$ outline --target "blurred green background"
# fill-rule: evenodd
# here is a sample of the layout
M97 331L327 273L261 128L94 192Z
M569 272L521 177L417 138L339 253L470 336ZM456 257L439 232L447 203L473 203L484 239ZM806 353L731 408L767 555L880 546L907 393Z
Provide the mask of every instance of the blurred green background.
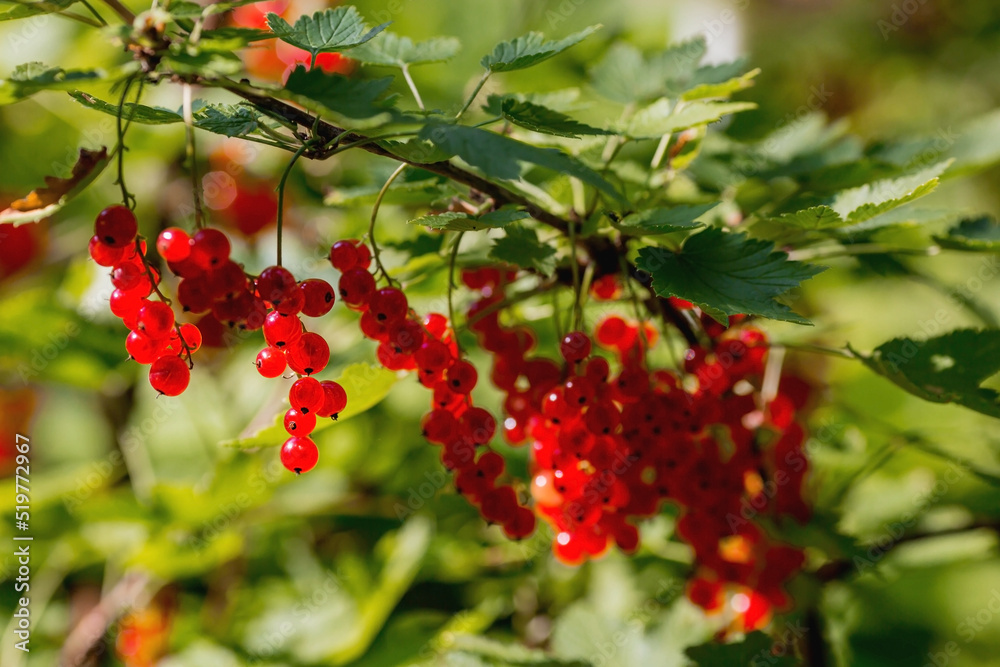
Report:
M106 309L109 280L85 255L94 214L119 197L110 169L89 191L37 230L42 254L30 267L0 281L0 423L6 447L16 432L31 435L32 606L34 627L30 655L15 651L10 627L3 634L0 665L50 666L82 646L93 647L85 665L141 665L134 637L159 637L163 667L253 665L527 664L541 659L491 642L513 640L595 665L687 665L683 649L708 640L719 625L682 597L690 554L673 536L671 516L650 521L638 557L609 556L574 570L553 561L544 536L525 544L510 543L451 490L433 449L418 436L426 399L412 378L398 382L380 405L317 436L322 461L316 471L295 480L278 464L276 447L244 452L219 445L279 411L286 386L260 378L251 363L262 341L254 334L231 350L201 354L189 390L178 399L156 398L139 368L125 360L124 328ZM795 0L467 2L394 0L356 3L362 14L414 39L455 34L464 48L452 64L423 67L415 75L428 107L454 108L475 83L479 58L497 42L535 28L556 37L598 22L606 26L597 36L538 68L491 80L486 90L554 90L575 84L616 37L653 49L701 31L709 36L711 58L720 62L744 55L763 71L754 87L737 96L760 104L723 130L733 138L756 139L806 117L824 116L869 149L904 147L917 136L948 140L969 121L996 108L1000 99L1000 5L990 0L946 1ZM996 423L960 408L922 403L851 362L794 354L790 362L830 385L812 420L816 520L803 538L817 563L835 531L868 542L895 535L906 513L917 514L917 530L965 527L972 517L1000 518L997 490L968 469L1000 472ZM801 607L772 625L775 636L800 632L807 610L818 609L833 665L995 665L1000 654L1000 564L995 533L985 528L909 543L884 555L875 547L872 567L821 588L804 577L794 585ZM984 323L948 299L949 290L962 286L991 313L1000 312L997 278L972 283L987 257L962 255L908 260L925 279L901 278L877 263L840 260L806 287L803 299L818 327L767 326L776 341L809 340L868 349L894 336L928 333L936 316L942 329ZM0 197L22 194L51 173L66 174L79 146L114 145L114 119L84 109L64 94L48 93L0 109ZM337 278L321 254L333 240L362 235L369 208L322 206L323 194L382 181L393 165L350 155L327 163L301 164L291 182L286 264L300 277ZM183 128L136 126L130 131L127 176L146 236L186 216ZM122 55L97 33L51 17L0 26L0 75L26 60L78 67L117 64ZM288 158L277 150L199 135L203 171L273 180ZM948 181L926 201L929 207L1000 214L996 168L964 181ZM332 346L331 378L351 363L374 361L374 346L362 340L353 315L338 305L320 329ZM258 271L274 256L272 233L236 243L237 258ZM0 549L0 619L15 609L13 547ZM404 208L385 207L380 230L387 244L411 237ZM0 487L0 542L12 545L13 482ZM416 289L417 309L441 308L442 275ZM180 88L165 83L148 90L143 103L178 108ZM124 623L101 622L104 603L135 610Z

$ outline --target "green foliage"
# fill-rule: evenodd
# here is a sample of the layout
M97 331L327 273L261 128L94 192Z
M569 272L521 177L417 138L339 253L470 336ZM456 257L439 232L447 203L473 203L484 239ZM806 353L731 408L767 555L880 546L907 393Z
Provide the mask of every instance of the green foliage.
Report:
M607 135L613 133L608 130L593 127L579 122L560 112L532 102L511 97L505 97L501 100L497 100L503 118L518 126L537 132L559 136L577 138L582 135Z
M659 138L664 135L717 121L726 115L756 108L756 104L743 102L696 102L676 104L666 99L661 99L653 104L639 110L621 131L626 136L637 139L648 139Z
M994 417L1000 417L1000 393L991 388L981 386L984 381L1000 371L1000 331L963 329L930 339L898 338L878 346L869 357L854 351L868 367L913 394L925 400L937 403L955 403Z
M1000 251L1000 224L993 218L988 216L963 219L959 224L949 229L947 235L933 237L941 246L952 249L979 252L995 252Z
M680 205L668 208L653 208L631 214L621 219L617 226L624 231L640 235L655 235L695 229L704 225L696 220L716 207L716 201L707 204L693 205Z
M711 667L727 665L743 665L764 664L782 667L791 667L799 663L794 656L790 655L787 646L781 655L771 654L775 642L766 634L758 630L749 634L741 641L729 643L719 643L714 641L686 649L686 654L700 667Z
M487 229L501 228L513 222L530 217L527 212L514 209L502 209L479 215L457 212L448 212L423 216L409 221L410 224L425 226L435 230L462 231L476 231Z
M550 245L540 241L534 229L520 225L510 225L505 228L505 236L494 241L493 245L490 250L489 256L493 259L523 268L536 271L543 275L551 275L556 265L555 259L556 249Z
M356 8L348 5L317 12L311 16L303 15L292 26L275 13L267 14L268 25L276 37L292 45L310 52L314 56L320 53L345 51L361 45L371 40L388 26L388 22L369 30Z
M775 251L772 243L749 238L744 234L724 232L716 228L708 228L688 238L679 253L651 246L640 250L637 267L650 273L654 290L661 296L676 296L695 303L720 322L727 323L727 315L752 314L802 324L810 323L775 299L822 271L821 267L788 260L787 253Z
M18 66L10 75L7 80L0 82L0 105L11 104L41 91L50 90L62 90L75 88L83 82L105 78L105 73L99 70L65 70L60 67L50 67L38 62L30 62Z
M502 42L496 45L491 53L482 58L481 65L492 72L505 72L528 68L550 59L577 44L602 27L596 24L557 41L546 40L541 33L532 32L512 40Z
M43 0L34 2L11 2L14 6L0 13L0 22L25 18L42 14L48 14L56 12L60 12L72 6L78 0Z
M351 54L352 58L366 64L403 68L414 65L443 62L451 59L460 51L461 45L457 38L449 37L438 37L416 43L408 37L385 32L376 40L370 41L354 49Z
M393 81L391 77L369 80L352 79L338 74L327 74L318 69L308 70L302 66L297 66L289 75L284 89L306 103L317 103L337 117L348 121L367 120L371 123L384 122L386 112L390 108L392 99L380 100Z

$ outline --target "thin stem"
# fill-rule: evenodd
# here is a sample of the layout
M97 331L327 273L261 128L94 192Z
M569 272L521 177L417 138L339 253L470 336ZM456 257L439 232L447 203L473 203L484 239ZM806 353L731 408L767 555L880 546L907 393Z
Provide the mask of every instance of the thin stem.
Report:
M282 245L283 229L284 207L284 196L286 181L296 161L309 147L309 143L304 143L293 155L285 169L280 179L278 186L277 237L276 245L277 247L277 265L282 266Z
M186 152L189 165L196 229L204 228L204 218L201 199L199 179L197 165L196 143L193 121L191 84L184 83L182 92L183 115L186 133Z
M421 110L425 109L421 96L412 78L407 64L403 64L402 71L403 76L413 95L418 108Z
M655 151L650 164L651 171L655 171L660 165L665 155L672 135L671 132L663 135Z
M157 280L152 272L152 268L147 259L142 251L142 238L137 237L135 243L135 251L140 259L153 290L162 302L169 306L172 304L171 300L164 295L158 288Z
M455 322L453 300L453 293L456 287L455 280L455 270L459 248L465 232L461 231L457 233L451 253L449 263L448 289L447 298L449 321L453 332L457 332ZM455 335L455 342L459 352L459 356L461 356L461 348L457 333Z
M78 14L74 12L64 11L60 11L55 14L92 27L103 27L107 25L106 23L102 23L83 15Z
M310 72L313 68L314 69L316 61L318 56L318 52L313 52L311 55L309 70L310 68Z
M486 70L479 81L472 93L455 117L456 120L460 119L471 105L493 72Z
M405 164L401 164L389 177L383 185L379 192L373 205L368 232L368 238L372 248L373 257L380 272L386 279L389 285L393 285L394 282L385 269L381 262L379 249L374 234L377 217L381 204L390 186L396 179L409 165Z
M849 350L841 348L835 348L814 344L776 343L771 345L771 349L780 349L821 354L848 359L857 359L858 357Z
M134 13L117 0L103 0L103 2L117 14L127 24L132 25L136 18Z
M338 147L324 154L325 159L332 156L353 148L360 147L386 139L398 138L408 136L416 136L417 132L398 132L384 135L364 138Z
M581 293L581 285L577 255L576 240L576 224L570 224L568 228L568 232L570 247L570 265L574 291L573 314L573 326L574 330L578 330L580 326L582 318Z
M101 25L102 26L106 26L108 25L106 21L95 9L87 0L80 0L83 5L89 10L92 15L94 15Z
M117 167L118 175L116 183L120 186L123 204L130 209L134 209L136 203L135 198L127 189L124 176L124 153L128 150L124 142L125 134L129 123L123 124L123 117L126 100L130 89L135 80L135 75L126 80L119 102L116 118L116 123L118 142L118 154ZM138 95L133 109L133 114L138 104Z

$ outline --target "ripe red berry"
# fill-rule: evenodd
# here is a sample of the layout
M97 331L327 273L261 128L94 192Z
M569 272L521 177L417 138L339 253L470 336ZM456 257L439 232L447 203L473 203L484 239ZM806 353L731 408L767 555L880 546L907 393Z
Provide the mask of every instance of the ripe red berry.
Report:
M318 449L315 444L310 438L303 436L294 436L287 439L280 450L280 458L283 465L289 470L297 474L305 473L314 468L318 460Z
M367 270L370 268L372 257L370 250L366 244L359 242L358 243L356 248L357 256L356 268Z
M138 331L131 331L126 338L125 346L126 350L132 359L142 364L150 364L159 357L165 343L162 339L154 339L142 332Z
M329 364L330 354L329 346L323 337L316 333L308 332L302 334L299 338L291 343L285 353L286 359L290 368L297 373L305 375L310 375L321 372Z
M138 329L143 331L152 338L162 338L168 335L174 326L175 321L174 314L171 308L163 302L155 301L148 301L139 309L137 319Z
M302 336L302 324L296 315L286 315L273 311L266 316L263 326L263 332L265 340L269 345L283 350Z
M328 380L321 382L325 398L323 405L317 412L317 416L322 417L331 417L336 420L338 416L347 406L348 398L346 391L338 382Z
M343 273L357 266L359 257L356 247L357 241L353 240L341 240L334 243L331 248L329 257L332 267Z
M111 293L109 302L111 312L118 317L124 319L127 317L136 318L139 310L144 302L143 298L133 292L121 289L116 289Z
M134 241L138 231L136 218L132 211L123 205L114 205L104 209L98 214L95 224L95 235L104 243L112 247L123 248Z
M107 267L111 267L123 260L124 256L124 248L111 246L101 240L99 236L95 235L90 239L88 250L91 257L99 266Z
M369 309L375 316L377 320L388 325L401 322L406 316L408 308L408 302L403 292L396 288L387 287L377 290L372 296L369 303Z
M190 371L187 364L179 356L161 356L152 362L149 373L149 381L152 387L162 394L169 396L177 396L187 388L190 380Z
M207 280L204 276L183 278L177 286L177 298L185 312L202 313L211 310L213 303L213 298Z
M143 269L135 264L130 262L122 262L114 266L111 276L112 283L116 288L124 290L130 290L139 286L140 281L144 274Z
M302 310L305 304L305 295L300 289L296 289L286 294L284 298L274 302L275 310L286 315L298 315Z
M180 325L179 337L187 347L190 352L193 353L200 349L203 341L203 336L200 329L194 324L190 323L185 323ZM180 345L180 351L184 351L184 346Z
M603 347L612 348L618 347L627 334L628 326L624 319L615 315L611 315L602 320L598 325L595 331L595 338Z
M322 384L314 378L301 378L292 385L289 392L289 399L291 407L305 414L314 413L322 409L326 400L326 395Z
M460 360L451 365L446 372L446 379L451 390L460 394L469 394L476 385L478 374L474 366L466 360Z
M189 257L191 252L191 240L188 234L182 229L175 227L170 227L162 231L158 236L156 246L158 252L163 259L168 262L181 262Z
M313 432L315 428L317 419L317 415L311 412L305 413L299 411L294 408L290 408L285 414L283 422L285 430L291 435L306 436Z
M414 321L407 319L393 326L387 331L386 342L393 346L396 352L401 354L411 355L420 348L424 340L424 331L420 324Z
M196 265L204 270L208 270L221 265L230 258L231 246L228 238L221 230L206 228L195 233L190 242L190 258Z
M320 317L328 313L333 307L335 300L335 295L332 286L324 280L318 279L308 279L299 283L299 289L305 299L301 310L302 314L311 317Z
M463 415L460 421L466 428L473 442L478 445L488 444L495 434L497 424L495 419L490 412L483 408L479 407L471 407Z
M275 378L280 376L286 370L286 361L285 356L280 349L273 347L266 347L258 353L255 364L259 372L263 377L270 378Z
M590 355L591 349L591 343L590 339L585 333L578 331L574 331L565 335L560 343L560 353L566 361L572 363L580 361Z
M376 284L373 276L367 271L363 269L351 269L343 273L338 283L338 290L342 301L351 308L360 309L366 306L376 290Z
M213 297L219 299L239 294L247 291L247 278L241 266L231 260L227 260L219 266L205 274L204 279L208 285Z
M273 303L279 303L297 290L298 286L292 273L283 267L277 266L272 266L263 270L256 281L257 294L264 300Z

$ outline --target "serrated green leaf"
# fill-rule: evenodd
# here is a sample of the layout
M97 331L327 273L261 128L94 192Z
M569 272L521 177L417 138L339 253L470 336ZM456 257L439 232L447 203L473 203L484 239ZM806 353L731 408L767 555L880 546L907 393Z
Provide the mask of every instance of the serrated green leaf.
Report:
M861 234L867 234L876 230L892 227L912 226L943 221L956 218L954 212L945 210L916 208L909 206L902 206L879 214L862 222L834 230L837 236L849 238Z
M734 93L752 86L756 77L762 71L758 68L735 77L716 83L701 83L681 94L681 100L688 101L712 98L728 98Z
M279 39L314 54L329 52L340 52L356 47L372 39L387 27L390 23L385 23L369 30L363 19L354 6L342 6L337 8L316 12L312 16L303 15L292 25L274 13L268 13L267 18L268 26Z
M398 379L397 374L380 366L373 366L366 363L355 363L346 367L336 381L342 385L348 396L348 405L338 416L337 420L319 419L313 433L318 432L364 412L373 407L384 399ZM254 433L241 435L239 438L221 443L222 445L246 449L258 447L280 446L288 436L284 428L283 413L278 414L272 424Z
M364 80L349 78L339 74L328 74L319 69L308 70L300 64L290 73L284 89L294 95L319 104L339 117L356 120L387 118L386 114L389 108L387 100L379 100L392 83L392 76L371 80Z
M915 173L893 179L887 179L844 191L835 196L829 207L850 223L860 223L925 195L934 190L938 184L940 175L950 166L952 160L946 160L929 166Z
M556 249L550 245L540 242L534 229L518 225L511 225L505 229L505 236L494 241L489 253L490 258L523 268L534 270L545 276L549 276L555 271L556 263Z
M438 255L442 250L446 236L445 234L422 234L413 239L409 239L402 241L385 243L386 246L407 254L411 258L416 258L428 255Z
M233 26L229 26L211 30L207 30L202 33L196 47L199 51L234 51L245 47L254 42L274 38L271 32L259 29Z
M727 316L744 313L803 324L810 323L775 299L826 268L788 260L787 253L775 251L773 243L749 238L742 233L727 233L717 228L710 227L688 238L678 253L656 247L641 248L636 266L650 273L654 290L661 297L677 296L696 304L715 319L725 322Z
M717 206L718 201L705 204L693 205L683 205L666 208L655 208L631 214L622 219L618 224L621 229L630 233L646 235L663 234L679 231L696 229L705 225L695 220Z
M537 32L531 32L512 40L502 42L496 45L491 53L483 57L481 61L482 66L493 72L504 72L522 69L536 65L564 51L580 42L602 26L595 25L556 41L546 41L543 35Z
M46 0L48 1L30 2L13 2L14 6L6 11L0 12L0 21L4 21L15 20L41 14L46 14L60 12L73 5L78 0Z
M798 664L793 655L776 656L770 653L775 641L763 632L754 631L739 642L725 644L714 640L697 646L686 648L685 653L700 667L746 666L759 663L781 667L793 667Z
M576 138L582 135L603 135L614 134L609 130L593 127L577 121L563 113L532 102L519 100L512 97L504 97L500 102L500 113L502 117L514 124L533 131L558 136Z
M448 160L453 154L441 149L428 140L416 138L404 141L384 140L376 143L393 154L407 161L420 164L426 164Z
M424 216L409 221L409 224L420 225L439 230L458 231L479 231L485 229L492 229L501 228L513 222L530 217L527 212L514 209L502 209L490 212L478 217L470 214L458 212L449 212Z
M698 66L706 51L705 38L697 37L646 57L636 47L623 43L615 44L604 57L590 72L592 86L604 97L623 104L639 103L667 96L676 97L694 84L719 82L710 80L694 81L695 73L699 71ZM702 70L703 74L709 74L708 70Z
M807 230L818 230L841 227L847 224L837 212L827 206L820 205L791 213L783 214L771 219L775 224L785 225Z
M220 78L237 74L243 71L243 63L236 54L226 51L195 51L189 52L179 47L183 45L177 44L178 48L173 50L169 55L164 58L164 63L174 72L182 74L198 75L209 78Z
M536 147L480 128L436 123L425 126L420 133L420 138L429 140L451 155L456 155L493 178L513 180L521 177L521 162L531 163L566 175L575 177L621 203L625 203L623 196L606 180L599 174L572 157L556 149Z
M183 117L177 112L163 108L125 103L123 117L127 118L131 117L132 121L141 124L169 124L183 121ZM114 116L118 116L118 106L92 96L79 90L75 90L68 93L74 100L86 107Z
M367 64L396 67L442 62L449 60L460 51L461 45L458 39L453 37L438 37L416 43L409 38L385 31L380 38L358 47L351 53L351 58Z
M1000 395L997 391L979 386L987 379L1000 371L1000 330L993 329L985 330L964 329L955 331L929 340L919 341L908 338L898 338L878 346L869 357L852 350L870 369L890 380L907 391L925 400L937 403L954 403L993 417L1000 417Z
M203 107L196 112L193 120L195 127L218 134L230 137L243 136L258 130L258 112L248 106L239 104L233 105L218 104Z
M498 117L502 115L502 103L508 99L513 99L519 102L529 102L555 111L564 112L573 108L579 99L580 91L576 87L543 93L510 93L502 95L494 94L489 95L482 107L487 113Z
M636 139L649 139L658 138L666 134L717 121L726 115L756 108L756 104L747 102L697 102L675 105L666 99L662 99L637 112L623 129L624 134Z
M6 81L0 80L0 105L9 104L30 96L37 92L48 90L62 90L76 88L82 81L91 81L105 78L105 72L98 70L67 70L57 67L50 67L38 62L31 62L17 66Z
M935 241L940 245L951 249L978 252L1000 252L1000 223L991 216L979 216L981 217L963 219L960 223L949 230L946 236L934 236Z

